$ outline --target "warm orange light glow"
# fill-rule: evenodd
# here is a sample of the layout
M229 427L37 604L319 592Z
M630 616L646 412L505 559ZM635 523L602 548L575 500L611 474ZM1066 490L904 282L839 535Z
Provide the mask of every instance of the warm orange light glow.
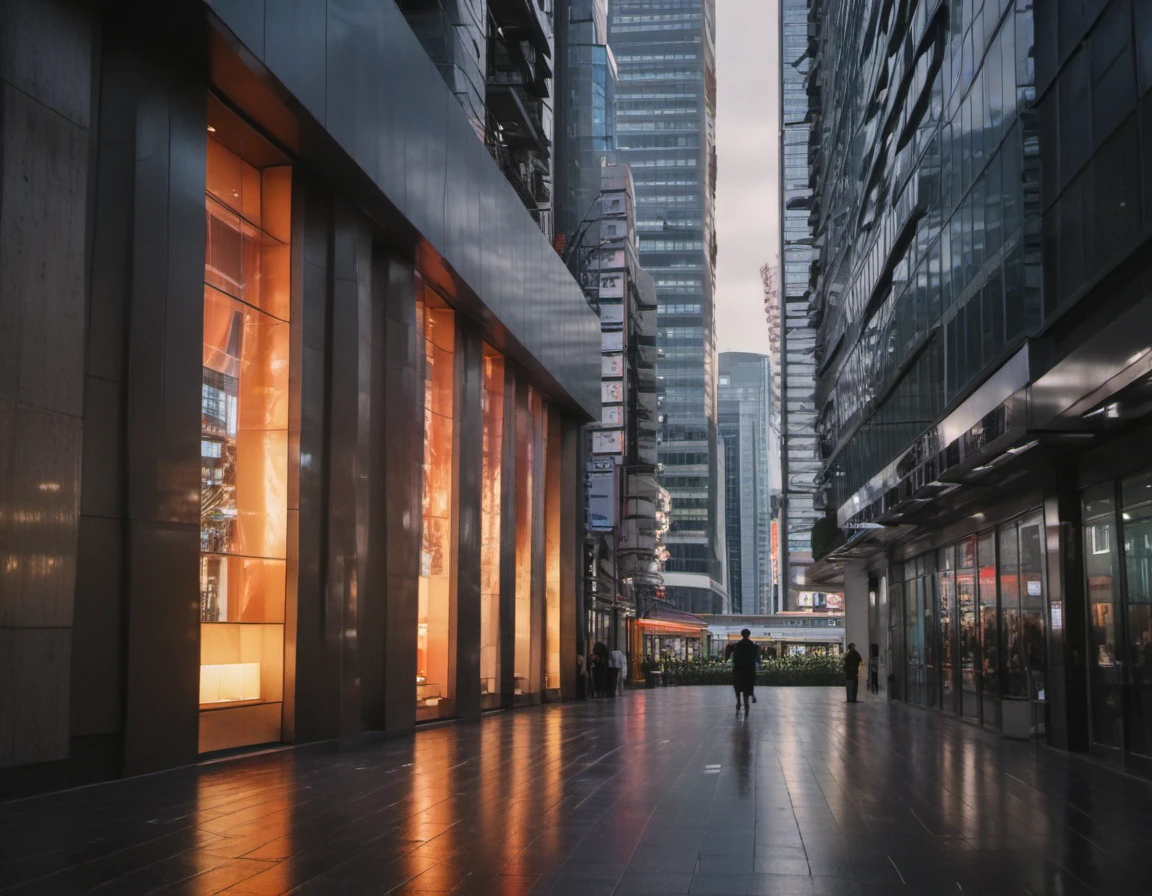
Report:
M455 549L452 533L455 406L455 316L434 293L426 289L417 304L418 323L423 339L424 354L425 432L421 566L418 588L417 675L417 719L427 719L451 714L450 652L449 647L452 577Z
M290 371L290 245L291 171L287 168L256 169L210 137L207 150L206 243L203 325L201 441L202 498L200 583L201 649L200 705L214 711L201 722L201 750L213 750L278 739L284 672L284 630L287 560L289 375Z
M260 662L224 664L201 665L200 684L200 703L205 704L242 701L260 701Z
M499 660L500 624L501 550L500 552L505 375L504 359L494 348L484 346L483 436L483 463L481 513L481 607L480 670L482 699L486 708L499 706L500 688L500 665Z
M698 635L706 630L707 626L700 626L684 623L680 623L668 621L647 619L637 619L636 624L644 628L650 628L655 632L666 630L670 632L680 633L681 632L693 633Z

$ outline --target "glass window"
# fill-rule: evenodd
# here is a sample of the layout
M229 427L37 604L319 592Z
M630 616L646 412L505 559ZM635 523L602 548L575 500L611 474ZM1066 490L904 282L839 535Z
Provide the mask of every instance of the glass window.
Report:
M201 434L200 665L200 752L280 740L284 675L284 627L286 594L290 327L289 263L291 172L286 166L258 170L210 137L207 141L206 243L203 324Z
M1109 482L1084 492L1083 502L1085 570L1089 612L1090 662L1090 692L1093 743L1117 749L1122 746L1123 675L1122 645L1120 640L1118 596L1115 585L1116 553L1115 549L1113 484Z
M434 292L426 288L417 306L417 323L423 338L424 360L424 438L422 540L418 600L417 661L417 721L437 718L451 713L452 690L449 641L455 547L452 536L453 490L453 454L455 379L455 315Z
M1127 589L1127 659L1130 669L1131 698L1128 703L1125 726L1128 750L1144 756L1152 756L1152 473L1145 473L1122 481L1123 511L1122 515Z
M1027 697L1044 700L1047 666L1047 640L1046 609L1044 583L1045 579L1045 551L1042 520L1037 517L1020 523L1019 534L1021 628L1023 644L1023 657L1027 673Z
M535 489L539 479L536 468L540 450L541 428L540 398L535 388L529 386L527 406L517 409L515 458L516 480L516 551L514 693L518 696L532 694L538 686L538 677L533 675L532 641L535 550L538 539L534 536L537 513Z
M501 514L505 383L505 368L503 355L486 344L483 357L484 373L482 418L483 422L481 528L481 605L480 678L483 708L499 707L501 694L500 679Z
M1000 690L999 677L999 637L997 589L996 540L994 531L980 535L977 548L979 617L977 623L979 630L980 654L980 688L983 695L982 720L986 725L997 726Z

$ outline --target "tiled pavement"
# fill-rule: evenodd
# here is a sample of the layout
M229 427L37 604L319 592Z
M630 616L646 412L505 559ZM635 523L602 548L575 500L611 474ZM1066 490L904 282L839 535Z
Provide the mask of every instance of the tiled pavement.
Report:
M1035 745L1010 743L958 722L872 697L848 707L837 689L761 689L749 720L736 721L725 688L681 688L629 693L625 698L491 715L479 724L447 725L339 753L330 748L284 751L0 805L0 894L79 894L383 894L427 893L601 896L639 894L769 894L783 896L898 894L1152 894L1152 786Z

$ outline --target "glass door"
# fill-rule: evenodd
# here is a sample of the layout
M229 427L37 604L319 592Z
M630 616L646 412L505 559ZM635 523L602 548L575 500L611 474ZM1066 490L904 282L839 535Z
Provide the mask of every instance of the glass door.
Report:
M1118 592L1116 588L1115 503L1113 495L1114 483L1110 481L1085 491L1083 499L1085 572L1089 614L1089 676L1092 744L1094 752L1119 758L1124 741L1123 718L1123 641Z
M953 546L940 550L938 559L939 567L938 580L941 651L941 708L949 712L956 712L956 691L954 629L953 623L956 607L955 576L954 562L955 550Z
M979 688L979 675L980 659L977 614L978 610L975 571L976 538L968 538L957 546L956 590L958 613L958 656L960 672L960 712L964 717L979 720L980 709Z
M981 716L984 725L999 728L999 711L1000 705L997 586L996 539L994 531L980 535L977 548L978 578L980 667L978 674L979 685L982 696Z
M1126 636L1126 661L1129 671L1129 684L1124 723L1125 745L1128 752L1139 757L1152 757L1152 473L1146 473L1123 481L1121 490L1123 509L1122 515L1126 596L1125 632Z

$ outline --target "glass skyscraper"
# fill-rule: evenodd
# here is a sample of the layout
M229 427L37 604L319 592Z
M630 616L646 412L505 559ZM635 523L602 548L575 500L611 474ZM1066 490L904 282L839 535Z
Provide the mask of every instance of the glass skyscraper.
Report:
M770 463L771 367L768 355L742 352L724 352L719 355L719 431L724 450L726 551L728 572L727 589L732 613L765 615L774 612L770 562Z
M716 106L714 0L620 0L611 7L610 45L618 66L617 143L619 160L631 166L635 185L641 265L655 278L659 305L659 343L663 356L658 365L662 434L659 456L664 469L663 482L673 498L665 577L667 600L683 610L721 613L727 604L719 540L716 415L716 361L713 298L715 258L714 200L715 192L715 110Z
M813 526L823 513L815 507L816 484L821 465L816 436L816 368L815 351L819 314L810 309L811 285L817 274L820 254L814 238L812 215L812 190L809 179L809 158L819 139L812 126L819 118L819 95L810 98L809 78L816 56L820 19L810 8L812 0L781 0L782 69L781 88L782 270L773 321L779 328L780 403L782 495L781 596L783 609L796 609L798 591L805 587L804 570L812 561L811 536Z

